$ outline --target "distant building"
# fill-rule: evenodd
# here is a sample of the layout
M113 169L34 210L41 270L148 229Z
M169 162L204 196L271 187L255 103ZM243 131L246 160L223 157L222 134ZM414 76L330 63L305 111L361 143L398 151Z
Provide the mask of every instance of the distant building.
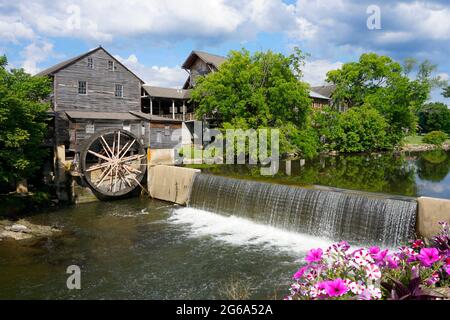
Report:
M334 99L333 98L333 94L336 88L336 85L328 84L324 84L326 85L310 87L312 88L310 89L317 93L328 98L329 100L329 105L336 109L337 111L342 112L347 111L348 107L341 103L340 103Z

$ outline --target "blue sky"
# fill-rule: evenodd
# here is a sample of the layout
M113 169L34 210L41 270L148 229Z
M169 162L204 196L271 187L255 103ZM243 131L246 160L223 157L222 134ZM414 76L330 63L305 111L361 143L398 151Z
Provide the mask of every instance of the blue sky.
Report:
M33 73L66 59L84 52L101 44L145 80L154 85L177 87L182 85L187 75L180 66L191 50L196 49L224 55L230 50L244 47L252 51L269 49L287 54L296 46L311 55L305 68L305 80L314 85L323 83L327 71L338 68L343 63L356 60L361 53L370 51L388 55L399 61L407 57L414 57L420 60L428 59L439 66L436 74L447 80L450 74L450 2L441 0L425 1L354 0L248 0L193 0L189 1L173 0L98 0L94 1L44 0L27 1L23 0L0 0L0 54L6 54L12 67L24 67L28 72ZM381 29L368 30L367 20L373 11L367 12L369 5L376 5L380 13ZM450 103L440 95L440 90L434 90L431 99Z

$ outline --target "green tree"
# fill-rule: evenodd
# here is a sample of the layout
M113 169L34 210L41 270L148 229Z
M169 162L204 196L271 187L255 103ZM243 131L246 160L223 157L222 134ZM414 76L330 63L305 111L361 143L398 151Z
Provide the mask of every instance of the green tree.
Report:
M419 124L421 132L442 131L450 133L450 111L446 105L438 102L439 103L429 103L422 106L418 112Z
M418 64L412 59L407 59L404 68L397 62L386 56L380 56L374 53L362 54L358 62L352 62L344 64L341 69L330 71L327 75L327 81L336 85L336 90L333 95L335 100L350 107L359 107L366 105L376 108L386 120L388 124L386 131L391 144L398 144L406 133L416 129L416 120L415 113L429 97L431 88L439 83L439 79L432 78L430 74L434 71L435 66L426 61L418 65L416 78L412 81L408 75Z
M432 145L442 146L442 144L446 141L448 137L447 134L441 131L432 131L424 136L423 141L425 143L434 144Z
M444 97L449 98L450 98L450 86L448 86L444 88L442 94Z
M376 109L368 106L364 106L360 108L353 108L344 113L340 114L338 120L338 127L334 137L331 139L334 139L335 148L342 152L364 152L388 149L391 147L386 132L388 125L386 121Z
M12 183L20 179L30 177L41 165L42 158L46 152L40 147L46 131L46 112L49 107L49 103L43 101L49 96L51 89L50 79L38 77L33 77L23 71L23 69L7 70L7 58L4 56L0 58L0 181L7 183Z
M305 56L298 48L293 55L287 57L270 51L264 52L257 52L252 55L244 49L240 51L231 51L226 62L222 64L219 71L199 78L191 96L192 101L197 105L196 113L199 118L210 115L217 119L220 127L247 129L270 128L280 128L280 142L281 152L302 152L308 155L312 154L311 148L304 148L306 143L312 138L309 130L307 138L300 138L302 130L307 130L308 117L311 103L308 90L308 85L298 80L302 77L301 69Z

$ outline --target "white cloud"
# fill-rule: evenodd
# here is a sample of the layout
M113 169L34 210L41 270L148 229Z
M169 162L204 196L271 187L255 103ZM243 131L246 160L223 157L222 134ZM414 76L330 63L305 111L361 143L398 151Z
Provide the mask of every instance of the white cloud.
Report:
M53 44L45 41L39 42L34 42L29 45L25 47L21 54L24 58L24 60L21 67L27 72L31 74L37 74L40 70L38 64L48 59L49 57L54 56L53 48Z
M442 80L447 81L450 79L450 78L448 73L440 73L436 75Z
M157 0L134 0L126 2L121 0L80 0L75 4L70 0L53 1L47 0L38 0L31 2L18 0L17 4L9 4L15 15L23 19L39 33L48 36L69 36L92 40L109 41L118 36L155 37L167 37L199 39L210 38L239 38L263 31L280 31L295 24L294 6L286 4L280 0L256 0L248 1L226 0L196 1L170 0L163 1Z
M339 69L343 64L340 62L333 62L326 60L311 60L307 61L303 69L304 75L303 80L313 86L322 85L325 81L327 72L331 70Z
M414 34L410 32L400 31L393 32L387 31L386 32L380 33L378 36L377 41L384 44L389 43L395 43L406 42L414 39Z
M1 41L7 41L16 42L20 39L33 39L35 36L34 31L29 27L23 23L18 18L1 15L0 18L0 37Z
M400 3L394 7L395 12L404 22L404 26L414 32L416 36L434 39L437 40L450 40L450 8L445 6L429 4L425 2L419 2L417 1L412 3Z
M181 88L188 77L188 75L185 70L184 70L179 66L174 67L160 66L155 66L149 67L144 65L139 62L137 57L133 53L127 58L123 58L119 55L115 55L115 59L116 58L136 74L148 84L155 86L177 88Z

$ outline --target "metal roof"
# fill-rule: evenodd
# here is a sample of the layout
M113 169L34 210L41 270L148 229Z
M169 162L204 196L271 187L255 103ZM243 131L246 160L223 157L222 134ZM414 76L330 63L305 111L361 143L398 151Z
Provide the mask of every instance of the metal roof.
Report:
M183 64L182 67L184 69L189 69L195 61L197 57L204 61L205 63L213 65L217 70L221 64L227 60L227 58L222 56L211 54L206 52L198 51L192 51L191 53Z
M326 97L331 98L332 95L336 88L336 85L326 84L328 85L316 86L310 88L315 92L320 94Z
M135 116L128 112L95 112L75 111L66 111L67 116L72 119L81 119L104 120L139 120L139 118Z
M310 90L309 93L309 97L313 98L326 100L330 100L331 99L318 93L314 91Z
M179 89L169 88L157 87L145 84L142 86L149 96L154 97L164 98L179 99L189 99L191 90Z

